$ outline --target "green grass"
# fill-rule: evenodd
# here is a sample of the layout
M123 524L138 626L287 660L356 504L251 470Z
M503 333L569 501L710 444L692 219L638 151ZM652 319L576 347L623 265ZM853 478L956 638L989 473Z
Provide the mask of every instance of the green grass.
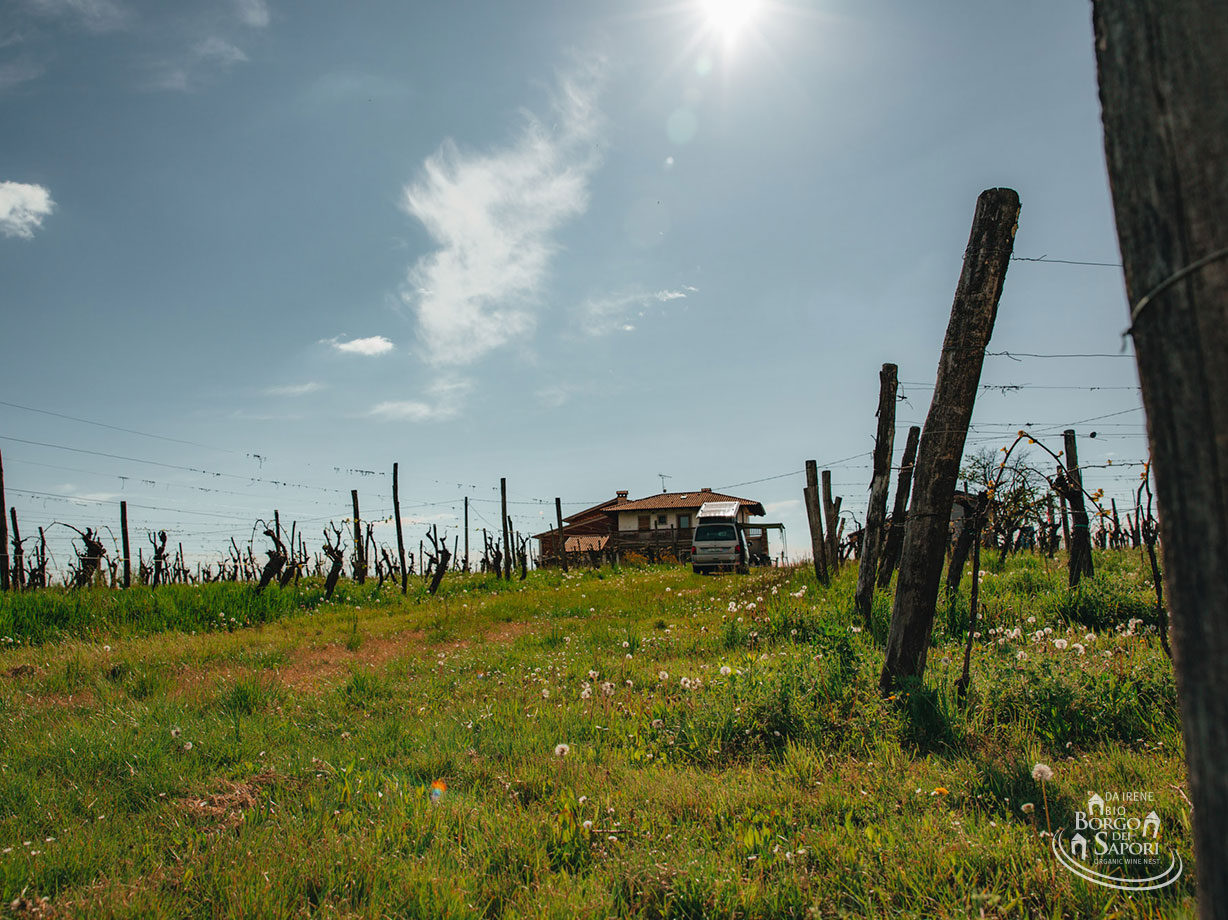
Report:
M317 585L257 596L242 585L0 599L0 620L22 643L0 652L0 899L47 897L53 915L118 917L833 917L892 916L1181 917L1195 913L1189 813L1177 791L1186 781L1171 668L1147 624L1126 626L1151 597L1137 554L1096 554L1102 576L1072 598L1055 563L1029 556L985 573L969 706L954 702L967 601L941 606L925 682L884 701L876 691L890 596L878 597L870 630L852 614L853 571L822 592L804 569L702 578L681 567L531 574L527 582L449 577L439 597L343 584L333 604L321 604ZM1134 897L1085 884L1057 867L1022 802L1041 802L1030 768L1041 760L1055 769L1046 791L1052 825L1067 826L1088 788L1148 788L1188 872L1168 890ZM434 803L428 789L438 779L448 790Z

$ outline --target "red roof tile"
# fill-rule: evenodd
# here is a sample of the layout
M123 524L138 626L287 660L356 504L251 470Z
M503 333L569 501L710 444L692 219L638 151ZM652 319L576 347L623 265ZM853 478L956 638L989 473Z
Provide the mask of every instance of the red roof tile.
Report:
M672 509L698 508L706 502L729 501L737 502L752 515L761 516L765 514L765 510L760 502L713 491L696 490L688 492L664 492L641 499L628 501L606 506L603 510L607 513L650 511Z

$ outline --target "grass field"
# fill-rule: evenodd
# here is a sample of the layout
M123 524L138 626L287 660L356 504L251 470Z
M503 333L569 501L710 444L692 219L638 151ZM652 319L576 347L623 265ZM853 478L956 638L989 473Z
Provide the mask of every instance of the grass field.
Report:
M837 917L842 916L1129 917L1194 915L1194 869L1172 669L1148 624L1151 594L1137 553L1097 553L1097 579L1069 593L1060 564L1026 556L982 576L983 614L968 707L953 701L967 611L961 598L940 613L924 687L882 700L876 689L890 596L878 597L872 629L855 628L850 571L824 592L804 568L702 578L681 567L531 574L526 582L450 576L437 598L345 584L329 605L314 582L256 597L248 585L0 597L0 911L42 916L169 917ZM1042 831L1066 826L1090 789L1151 789L1170 845L1187 860L1183 878L1160 892L1130 895L1086 884L1057 866ZM1031 772L1038 761L1054 769L1043 791Z

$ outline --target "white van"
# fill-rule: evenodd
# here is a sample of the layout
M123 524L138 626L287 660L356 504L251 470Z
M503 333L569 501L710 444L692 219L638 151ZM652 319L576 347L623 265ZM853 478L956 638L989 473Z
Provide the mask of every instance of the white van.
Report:
M721 570L732 570L744 575L748 570L749 552L745 537L737 520L739 502L705 502L697 514L691 549L692 570L697 574Z

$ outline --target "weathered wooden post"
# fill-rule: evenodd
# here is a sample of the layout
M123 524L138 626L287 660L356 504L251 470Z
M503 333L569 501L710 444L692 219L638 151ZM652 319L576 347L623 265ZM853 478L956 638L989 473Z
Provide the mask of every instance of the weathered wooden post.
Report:
M464 549L463 572L467 574L470 570L469 531L469 496L464 496Z
M899 554L902 547L913 471L920 432L919 426L911 426L907 438L899 474L892 513L878 575L878 588L888 588L899 559Z
M902 551L885 662L879 685L888 694L900 678L923 675L947 543L953 497L987 345L991 335L1013 245L1020 205L1016 191L1005 188L985 190L979 197L939 363L934 393L921 436L913 480L913 493Z
M123 587L126 589L130 587L131 579L131 566L128 522L126 501L121 501L120 506L122 551L123 555Z
M398 554L401 578L401 591L404 596L407 592L408 573L407 572L402 520L399 501L399 463L393 462L393 500L398 548Z
M870 626L873 596L878 560L881 553L893 451L898 368L895 364L884 363L880 372L880 393L877 413L878 421L873 458L873 469L866 520L863 531L854 607L861 613L866 628Z
M1085 508L1082 478L1078 462L1076 432L1068 428L1064 433L1065 475L1058 479L1071 510L1071 547L1069 555L1069 586L1077 586L1083 574L1090 577L1094 574L1091 548L1090 520Z
M10 589L10 580L7 521L4 512L7 507L4 488L2 455L0 455L0 590L6 591Z
M829 575L834 575L839 571L841 563L839 548L838 520L839 516L839 509L838 504L832 500L832 479L830 470L823 470L822 475L822 499L826 528L827 551L826 556L828 563Z
M1228 204L1228 21L1218 0L1139 0L1133 3L1094 1L1093 12L1107 163L1131 311L1130 318L1160 506L1164 578L1171 619L1174 662L1192 803L1199 913L1202 918L1228 918L1228 675L1222 665L1228 657L1228 439L1228 247L1224 219Z
M22 590L25 586L24 557L17 513L15 507L11 507L10 512L12 524L12 541L13 545L12 564L12 584L15 590ZM0 516L4 511L0 509Z
M353 518L354 551L355 555L354 564L354 579L359 584L365 583L367 565L365 555L365 541L362 533L359 507L358 490L351 490Z
M805 460L805 466L807 483L804 489L804 500L811 540L814 568L817 582L821 585L828 585L830 581L826 557L826 549L818 487L817 461L813 460Z
M509 518L507 508L507 482L505 477L500 479L502 529L503 539L503 577L510 581L512 569L512 554L510 540Z
M563 529L563 520L561 510L561 498L556 496L555 500L557 528L558 532L556 549L561 560L562 572L568 573L568 563L566 554L565 541Z

